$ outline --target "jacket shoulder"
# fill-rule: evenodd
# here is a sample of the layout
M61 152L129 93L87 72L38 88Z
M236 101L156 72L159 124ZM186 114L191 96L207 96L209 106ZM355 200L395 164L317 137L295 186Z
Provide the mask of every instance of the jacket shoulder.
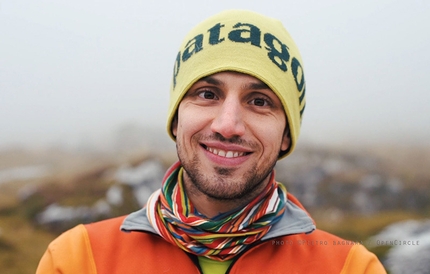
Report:
M342 271L341 274L358 273L365 273L372 274L387 273L383 266L375 255L367 250L363 245L357 245L352 247L349 253Z
M258 245L252 248L246 252L232 265L230 273L255 273L256 269L264 269L269 273L385 273L382 266L374 254L366 250L366 248L358 243L348 241L327 232L318 229L309 234L304 233L284 236L272 239Z
M78 225L62 234L50 243L39 263L36 273L61 273L65 274L80 273L97 273L90 246L88 235L84 225Z

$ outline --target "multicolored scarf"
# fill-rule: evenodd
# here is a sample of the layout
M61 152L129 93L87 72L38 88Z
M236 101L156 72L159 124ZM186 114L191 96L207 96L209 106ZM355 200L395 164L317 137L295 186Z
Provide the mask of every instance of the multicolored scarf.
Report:
M230 260L242 251L249 245L261 239L281 217L285 210L287 200L285 187L275 181L273 171L270 180L264 191L246 206L228 213L221 214L213 218L209 219L198 213L188 198L184 190L182 181L183 169L178 161L168 169L164 177L161 190L154 192L148 200L147 209L147 215L151 224L159 235L169 242L181 248L187 252L197 255L220 261Z

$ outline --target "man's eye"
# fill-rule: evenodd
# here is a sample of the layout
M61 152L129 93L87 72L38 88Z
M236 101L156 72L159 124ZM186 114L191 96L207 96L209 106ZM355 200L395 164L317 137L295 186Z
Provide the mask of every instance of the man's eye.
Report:
M249 102L253 105L260 106L266 106L270 105L268 101L269 100L267 100L263 98L256 98L250 101L252 102Z
M207 90L205 90L201 92L200 91L199 96L202 98L211 100L209 99L216 99L216 95L211 91Z

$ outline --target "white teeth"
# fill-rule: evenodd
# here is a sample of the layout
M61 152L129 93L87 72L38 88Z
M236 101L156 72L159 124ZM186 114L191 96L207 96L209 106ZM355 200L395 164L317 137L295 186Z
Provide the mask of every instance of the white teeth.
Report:
M224 150L207 147L206 149L212 153L219 156L229 158L233 158L245 155L245 153L244 152L230 151L224 151Z

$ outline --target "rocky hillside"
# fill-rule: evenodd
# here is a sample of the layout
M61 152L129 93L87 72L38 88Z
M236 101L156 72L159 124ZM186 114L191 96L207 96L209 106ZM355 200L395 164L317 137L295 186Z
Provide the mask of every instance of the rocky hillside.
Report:
M145 150L122 153L69 152L60 150L41 151L8 150L0 154L0 273L33 273L39 259L49 241L65 230L79 223L87 223L128 213L141 207L152 192L159 187L164 172L175 160L174 153L153 154ZM411 264L424 262L420 255L428 254L421 250L429 250L429 235L418 231L428 226L428 222L416 221L414 230L407 230L399 224L401 234L389 234L390 226L406 220L420 220L430 216L430 176L428 168L423 168L430 166L430 152L423 150L400 149L376 148L355 151L329 148L301 147L288 158L279 162L276 167L278 181L286 185L289 192L299 198L311 213L320 227L351 240L361 242L377 254L392 273L402 273L396 262L402 251L388 240L420 241L422 249L410 245L410 250L415 250L417 255L409 259ZM24 256L29 259L24 263L20 259Z

